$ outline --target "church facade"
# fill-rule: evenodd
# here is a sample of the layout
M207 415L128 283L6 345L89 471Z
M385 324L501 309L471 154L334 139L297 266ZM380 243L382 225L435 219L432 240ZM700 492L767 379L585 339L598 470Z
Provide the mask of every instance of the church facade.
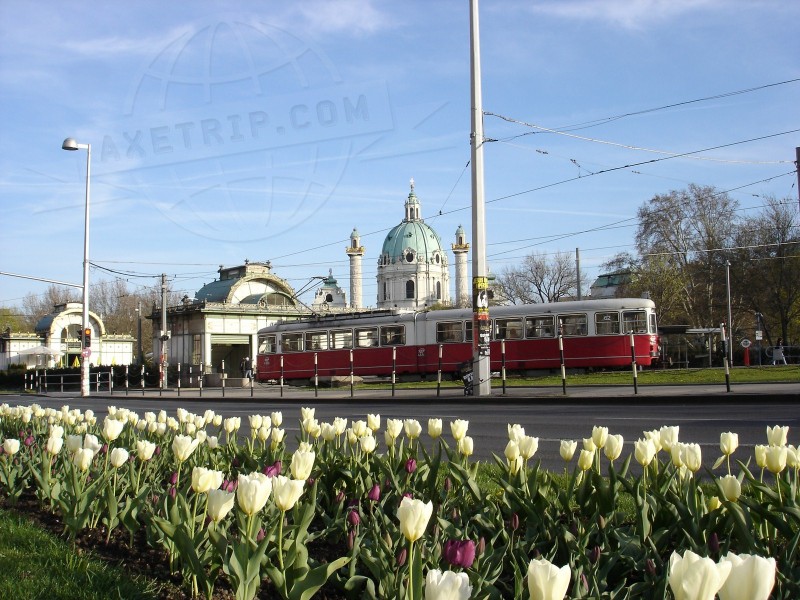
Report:
M405 202L403 220L389 231L384 241L378 261L377 272L377 307L420 310L436 305L450 305L450 283L448 255L444 252L441 240L435 230L424 222L421 211L421 204L415 192L414 182L412 178L408 196Z

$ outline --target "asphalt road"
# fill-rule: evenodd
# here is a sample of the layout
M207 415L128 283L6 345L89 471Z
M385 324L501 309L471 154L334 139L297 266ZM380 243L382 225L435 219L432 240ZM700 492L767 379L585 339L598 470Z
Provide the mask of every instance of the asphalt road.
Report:
M560 439L580 440L590 436L594 425L607 426L611 433L624 435L625 443L623 457L633 451L633 442L647 431L666 425L680 426L680 441L698 443L702 446L704 466L710 467L720 455L719 433L730 431L739 434L740 447L732 458L752 462L753 445L766 443L766 426L789 425L789 443L800 447L800 388L799 384L778 384L736 385L729 393L724 386L677 386L639 387L637 394L630 388L569 388L565 397L560 388L533 388L509 390L506 396L497 390L488 398L464 397L460 391L451 389L437 397L436 390L422 392L398 389L393 398L390 390L357 391L351 399L349 389L323 391L284 389L283 394L274 386L227 390L223 398L220 389L205 389L201 398L198 390L176 390L139 392L118 390L112 395L105 391L95 392L87 399L73 393L50 392L46 394L4 395L0 399L11 405L37 403L44 406L92 409L101 419L110 404L139 412L165 410L173 416L178 406L198 414L211 409L225 416L241 416L243 434L248 435L248 415L282 411L288 446L291 450L299 433L300 406L314 406L319 422L332 421L334 417L365 419L368 413L381 414L383 426L387 418L418 419L426 433L428 417L443 419L445 438L452 444L448 422L457 419L469 420L468 434L474 438L474 459L492 460L492 454L503 456L509 424L520 424L528 435L539 436L539 449L534 459L550 470L561 470L565 466L559 455Z

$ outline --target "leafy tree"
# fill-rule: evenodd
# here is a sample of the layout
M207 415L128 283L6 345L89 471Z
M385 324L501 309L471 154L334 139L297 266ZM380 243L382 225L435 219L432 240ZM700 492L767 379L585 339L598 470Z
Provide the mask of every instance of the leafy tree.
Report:
M736 266L733 287L743 298L752 312L761 313L775 338L779 336L788 341L800 339L800 225L797 202L793 199L778 200L774 197L766 197L763 212L744 220L737 236L735 257L731 262Z
M723 192L718 192L714 188L690 184L688 189L655 196L638 210L639 223L636 235L636 245L641 261L640 276L647 272L648 283L664 290L670 304L678 301L682 306L682 313L692 326L706 326L726 320L725 301L721 306L719 299L725 297L725 264L736 233L738 203Z

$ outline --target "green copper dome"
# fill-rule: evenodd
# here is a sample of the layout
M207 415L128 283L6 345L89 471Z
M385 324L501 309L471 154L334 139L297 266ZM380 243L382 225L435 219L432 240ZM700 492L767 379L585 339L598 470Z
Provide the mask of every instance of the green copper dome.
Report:
M401 223L390 230L386 237L382 247L381 256L381 264L416 263L446 264L446 259L442 249L441 241L437 233L420 218L420 204L415 194L413 179L410 192L405 205L405 218Z
M387 257L390 263L397 262L427 262L437 264L443 260L443 255L441 241L438 235L432 228L421 221L402 222L394 227L387 235L382 248L382 256Z

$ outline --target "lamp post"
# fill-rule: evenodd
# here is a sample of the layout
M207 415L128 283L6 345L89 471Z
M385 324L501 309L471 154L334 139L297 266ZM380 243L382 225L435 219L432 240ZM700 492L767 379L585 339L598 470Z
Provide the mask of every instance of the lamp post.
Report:
M86 181L85 190L84 239L83 270L82 302L81 359L81 372L80 376L81 396L86 397L90 396L89 358L91 350L87 345L86 332L91 330L89 319L89 251L90 179L91 145L78 143L72 138L66 138L62 145L62 149L72 151L86 148L87 154Z

